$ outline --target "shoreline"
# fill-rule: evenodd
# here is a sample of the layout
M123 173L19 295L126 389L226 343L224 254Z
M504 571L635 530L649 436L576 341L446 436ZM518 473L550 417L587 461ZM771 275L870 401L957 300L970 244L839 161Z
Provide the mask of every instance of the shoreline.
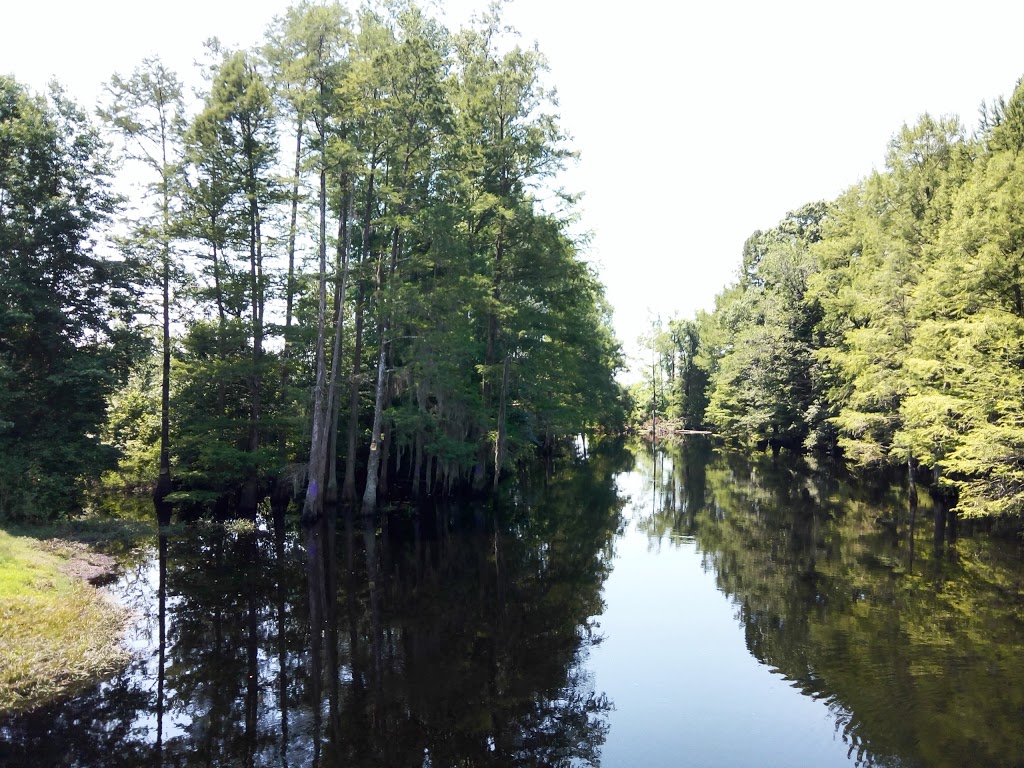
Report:
M131 657L122 643L130 613L98 585L113 578L116 560L73 538L61 536L63 529L45 537L0 529L0 712L0 716L21 713L74 693L118 671Z

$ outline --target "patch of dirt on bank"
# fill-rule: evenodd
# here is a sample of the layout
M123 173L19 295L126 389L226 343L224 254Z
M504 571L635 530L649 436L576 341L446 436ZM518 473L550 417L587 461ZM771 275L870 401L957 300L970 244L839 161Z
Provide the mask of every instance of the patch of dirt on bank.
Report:
M70 576L84 580L95 586L100 586L111 582L115 577L116 560L111 556L97 552L82 542L54 538L41 541L40 546L43 550L55 554L63 560L61 571Z

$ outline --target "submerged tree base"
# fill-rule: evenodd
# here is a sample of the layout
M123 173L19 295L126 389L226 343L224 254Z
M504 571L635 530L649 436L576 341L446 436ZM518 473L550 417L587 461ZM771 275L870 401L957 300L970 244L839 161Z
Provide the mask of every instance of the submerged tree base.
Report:
M69 693L114 672L127 661L128 655L121 643L128 613L89 583L109 571L110 561L77 543L57 540L41 541L0 532L0 712L14 712L30 709L52 699Z

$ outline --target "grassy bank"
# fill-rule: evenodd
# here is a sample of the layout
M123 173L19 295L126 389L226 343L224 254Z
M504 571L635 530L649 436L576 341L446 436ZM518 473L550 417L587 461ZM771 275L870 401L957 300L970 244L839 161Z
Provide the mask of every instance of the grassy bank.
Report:
M103 573L106 563L81 543L16 536L0 529L0 712L23 710L80 687L116 670L127 658L120 641L126 613L84 579Z

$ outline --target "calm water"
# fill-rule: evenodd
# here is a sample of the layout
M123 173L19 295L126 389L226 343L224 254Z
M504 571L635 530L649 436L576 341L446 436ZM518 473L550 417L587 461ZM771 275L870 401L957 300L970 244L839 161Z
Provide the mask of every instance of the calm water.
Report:
M694 441L671 453L604 456L525 481L499 506L396 511L371 525L341 520L311 530L247 532L210 525L169 536L126 558L114 592L137 613L130 640L137 657L124 673L75 698L18 718L0 720L0 766L607 766L1024 766L1024 568L1019 548L978 536L936 542L931 509L924 503L913 517L899 488L859 488L795 459L716 454Z

